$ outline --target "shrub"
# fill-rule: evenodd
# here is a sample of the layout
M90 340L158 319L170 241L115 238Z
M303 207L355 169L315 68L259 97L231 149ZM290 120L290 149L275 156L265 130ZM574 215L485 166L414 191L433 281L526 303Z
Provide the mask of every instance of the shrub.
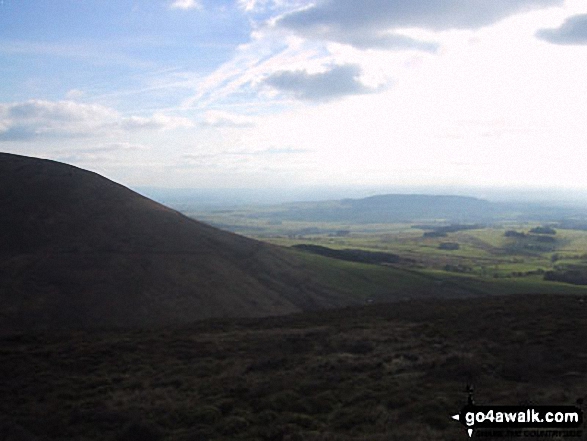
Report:
M531 228L530 233L541 234L555 235L557 231L550 227L546 227L543 226L539 227Z
M439 244L438 248L442 250L458 250L460 247L459 243L451 242L444 242Z
M506 237L526 238L526 234L512 230L509 230L504 233L505 238Z

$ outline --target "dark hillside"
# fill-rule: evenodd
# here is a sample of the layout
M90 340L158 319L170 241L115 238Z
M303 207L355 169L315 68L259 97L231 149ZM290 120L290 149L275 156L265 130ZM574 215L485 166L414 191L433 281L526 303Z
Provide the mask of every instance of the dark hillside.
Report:
M191 219L94 173L56 162L0 153L0 330L80 327L149 326L156 324L184 323L208 317L237 316L263 316L340 305L330 290L308 280L295 256L276 247L222 231Z

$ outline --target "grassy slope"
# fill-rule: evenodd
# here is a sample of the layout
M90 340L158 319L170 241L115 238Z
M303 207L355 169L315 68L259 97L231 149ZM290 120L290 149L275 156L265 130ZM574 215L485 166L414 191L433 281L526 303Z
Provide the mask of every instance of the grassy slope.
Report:
M351 301L362 303L370 299L376 302L385 302L413 298L430 298L463 297L486 295L527 294L568 294L587 295L587 287L554 282L545 283L540 275L518 278L492 278L427 269L410 269L357 263L331 259L309 253L298 251L300 258L304 260L306 272L322 284L326 285Z
M449 418L466 403L465 384L474 383L477 404L548 404L571 405L587 391L587 350L587 307L582 296L506 296L464 300L418 301L264 319L206 321L189 328L148 331L59 333L0 337L0 416L0 435L20 433L23 439L129 440L347 440L466 439L464 428Z
M583 293L585 288L564 284L557 284L543 281L537 272L551 270L557 265L585 265L587 231L558 230L552 251L532 250L524 246L533 243L535 239L524 241L504 237L505 231L511 229L527 232L530 228L541 224L523 224L507 223L503 225L450 233L447 237L433 238L422 238L422 230L411 228L409 224L346 225L351 234L341 237L331 234L341 225L316 224L317 228L321 228L322 233L302 235L294 233L312 227L315 223L305 222L294 227L282 225L277 228L285 229L279 234L260 233L253 236L281 246L289 246L299 244L312 244L337 249L353 248L394 253L417 262L415 270L423 275L437 279L457 281L462 288L468 287L471 292L494 294L507 293ZM438 248L442 242L457 242L460 246L459 250L447 251ZM446 267L462 268L466 274L442 271ZM551 260L556 253L558 261ZM415 288L421 284L416 280Z

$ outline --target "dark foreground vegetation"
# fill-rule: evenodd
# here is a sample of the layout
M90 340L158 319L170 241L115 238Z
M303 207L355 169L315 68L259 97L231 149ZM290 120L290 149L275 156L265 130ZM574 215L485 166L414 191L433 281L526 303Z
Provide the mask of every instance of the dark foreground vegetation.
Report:
M467 440L465 428L449 418L466 403L465 384L474 383L477 404L549 404L572 405L587 393L587 301L583 296L522 295L460 300L425 300L272 318L207 321L185 328L136 331L105 331L8 335L0 337L0 440L359 440Z

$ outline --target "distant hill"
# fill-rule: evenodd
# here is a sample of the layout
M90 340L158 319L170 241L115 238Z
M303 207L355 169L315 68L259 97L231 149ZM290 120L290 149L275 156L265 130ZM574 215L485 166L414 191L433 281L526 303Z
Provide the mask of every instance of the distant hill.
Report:
M371 222L384 222L390 218L394 220L419 219L445 219L453 221L470 221L487 219L497 211L491 202L473 197L445 195L399 195L384 195L374 196L362 199L347 199L342 201L342 205L351 209L360 218L369 218Z
M0 153L0 330L147 326L185 323L210 317L241 316L265 316L349 304L348 299L341 299L328 287L309 279L295 253L217 229L189 218L94 173L57 162Z
M584 207L558 205L553 202L548 204L525 202L494 202L470 196L415 194L383 194L364 198L354 199L349 198L337 200L297 202L271 206L246 206L250 216L276 221L329 222L340 222L360 224L378 223L425 222L458 223L485 223L502 220L537 221L550 222L568 219L587 219L587 212Z
M439 195L397 194L387 194L358 199L344 199L336 201L312 202L285 204L271 213L276 218L286 220L367 223L379 223L404 222L418 220L440 220L456 222L477 222L491 219L498 213L499 209L497 205L488 201L472 197L462 196Z

